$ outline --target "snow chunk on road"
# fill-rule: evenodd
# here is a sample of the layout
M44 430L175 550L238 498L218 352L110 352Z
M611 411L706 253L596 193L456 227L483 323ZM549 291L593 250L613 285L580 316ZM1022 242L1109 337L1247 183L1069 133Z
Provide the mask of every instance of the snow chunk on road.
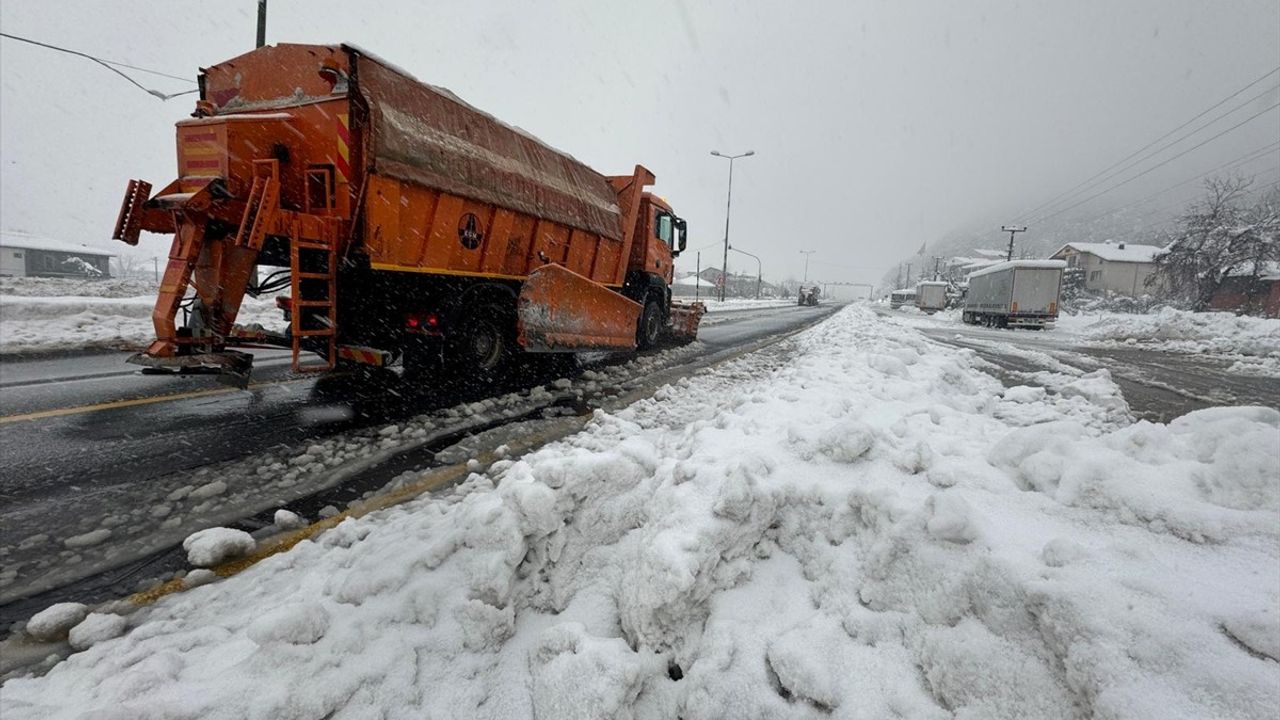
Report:
M73 549L89 547L97 545L105 541L112 535L112 531L108 528L99 528L88 532L67 538L63 543L66 548Z
M128 624L127 618L119 615L102 613L90 613L78 624L69 631L69 643L74 650L85 650L100 642L112 639L124 634Z
M291 530L303 527L307 524L305 519L290 511L282 508L277 510L274 514L273 519L274 526L279 530Z
M250 533L230 528L216 527L199 531L187 537L183 543L183 547L191 564L201 568L212 567L225 561L246 555L254 550L256 543Z
M83 604L74 602L64 602L55 604L36 614L27 623L25 627L26 633L36 640L42 642L55 642L66 638L71 628L82 622L89 613L89 607Z

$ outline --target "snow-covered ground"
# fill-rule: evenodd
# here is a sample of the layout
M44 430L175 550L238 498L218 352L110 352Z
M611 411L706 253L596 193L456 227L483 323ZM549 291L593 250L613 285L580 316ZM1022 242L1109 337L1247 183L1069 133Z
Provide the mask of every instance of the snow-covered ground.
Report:
M1280 700L1280 411L1260 408L1214 408L1166 424L1133 423L1105 370L1045 388L1005 387L980 371L974 353L943 348L856 305L784 343L711 369L615 414L599 412L582 433L471 477L447 495L417 500L341 524L228 580L206 584L113 621L100 609L70 631L80 651L38 678L9 680L0 695L4 718L123 717L848 718L1271 718Z
M1061 317L1056 325L1087 340L1104 344L1134 346L1160 351L1233 357L1243 370L1253 366L1272 375L1280 376L1280 319L1244 316L1220 312L1195 313L1168 308L1163 308L1148 314L1103 313Z
M763 298L759 299L749 298L727 298L723 302L704 294L696 300L703 303L706 307L708 313L742 310L773 308L791 306L795 306L797 301L793 298ZM679 302L694 302L695 298L691 296L674 296L673 300Z
M150 317L156 301L156 286L152 282L136 280L78 280L39 278L4 278L0 285L0 355L92 349L141 349L154 339L155 331ZM282 331L286 325L272 295L258 298L245 297L236 323Z
M1244 374L1280 377L1280 319L1237 315L1218 312L1195 313L1165 307L1147 314L1130 314L1110 312L1062 315L1048 332L1033 339L1047 341L1057 338L1064 344L1101 347L1133 347L1161 352L1200 355L1232 361L1230 371ZM960 310L954 309L927 315L911 306L893 311L893 317L904 324L926 327L963 327ZM1019 336L1016 331L1008 334L1010 338Z

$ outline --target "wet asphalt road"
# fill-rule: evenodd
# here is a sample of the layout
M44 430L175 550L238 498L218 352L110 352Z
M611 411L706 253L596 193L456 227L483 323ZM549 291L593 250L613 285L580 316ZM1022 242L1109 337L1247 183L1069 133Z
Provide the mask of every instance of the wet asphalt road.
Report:
M4 472L0 487L0 503L8 514L37 499L44 505L64 494L134 482L257 454L273 447L291 445L362 425L378 424L480 397L473 389L429 388L406 394L403 387L338 378L290 375L287 354L270 350L255 361L254 382L247 391L221 386L214 377L143 375L123 362L129 353L109 353L77 357L0 363L0 451ZM835 305L814 308L790 307L726 311L701 330L699 340L704 354L713 354L803 326L836 310ZM358 416L341 422L316 422L310 419L317 407L337 401L359 406Z

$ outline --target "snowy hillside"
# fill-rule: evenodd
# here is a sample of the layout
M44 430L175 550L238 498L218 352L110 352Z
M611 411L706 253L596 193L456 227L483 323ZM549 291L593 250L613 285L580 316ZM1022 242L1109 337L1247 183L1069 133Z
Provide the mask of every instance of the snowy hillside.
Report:
M1280 701L1280 412L1262 408L1219 408L1189 414L1167 425L1132 422L1106 370L1044 388L1006 388L977 370L976 355L931 344L916 332L853 306L790 340L703 373L616 414L599 413L580 434L471 478L451 492L352 520L227 580L191 589L119 619L95 612L77 626L80 651L39 678L10 680L0 694L5 719L96 717L188 718L371 717L532 718L1271 718Z

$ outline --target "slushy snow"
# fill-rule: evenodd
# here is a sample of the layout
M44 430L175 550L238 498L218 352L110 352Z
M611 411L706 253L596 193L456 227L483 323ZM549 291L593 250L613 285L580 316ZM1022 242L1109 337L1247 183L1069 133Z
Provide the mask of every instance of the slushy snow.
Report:
M1009 397L972 352L943 348L854 306L794 338L681 381L617 413L596 412L581 433L515 460L503 460L446 492L344 522L234 577L165 598L129 617L130 632L71 656L41 677L9 680L0 696L5 719L78 717L223 718L327 717L582 718L1271 718L1280 704L1280 617L1280 412L1262 408L1221 408L1191 413L1167 425L1133 421L1116 406L1105 375L1068 394L1067 383Z

